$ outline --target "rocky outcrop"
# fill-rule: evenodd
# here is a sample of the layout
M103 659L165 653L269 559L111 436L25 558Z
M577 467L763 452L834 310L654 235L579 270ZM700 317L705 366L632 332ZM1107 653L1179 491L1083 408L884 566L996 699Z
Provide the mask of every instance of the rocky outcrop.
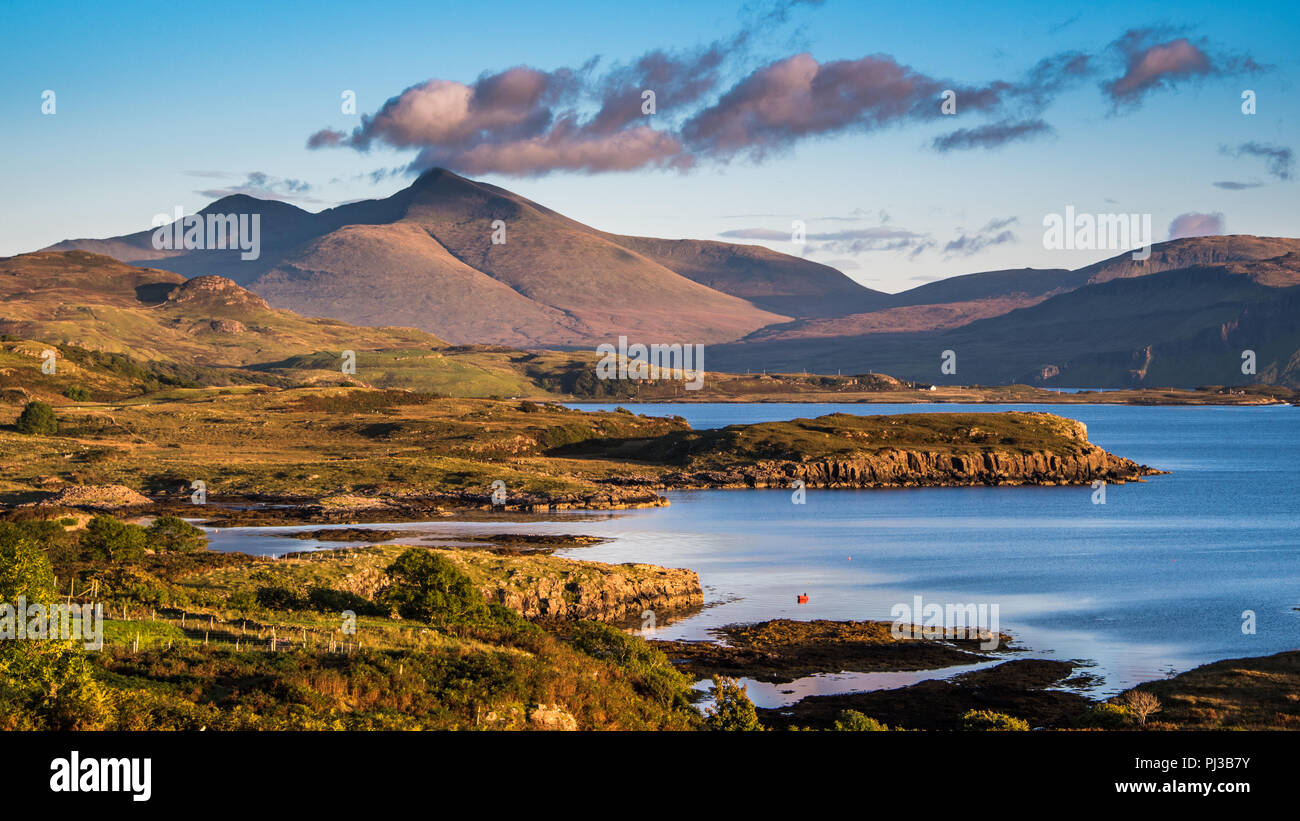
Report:
M952 413L908 414L862 417L843 414L666 436L642 446L641 455L677 460L681 467L654 477L610 480L614 483L664 488L788 488L795 480L816 488L864 488L995 485L1078 485L1101 481L1121 483L1161 472L1108 452L1089 442L1084 423L1047 413L1005 412L993 414Z
M1162 472L1110 454L1100 448L1092 447L1078 453L1064 454L1042 451L1026 453L995 451L964 455L928 451L892 450L850 458L817 460L808 462L766 461L740 468L677 473L666 477L669 487L754 488L788 488L795 479L802 480L808 488L862 488L1003 485L1080 485L1099 480L1111 483L1122 483Z
M616 565L548 559L552 566L561 563L567 566L554 573L539 574L520 568L476 579L486 598L518 612L530 619L545 621L593 620L607 622L620 622L643 619L644 612L652 611L658 619L665 614L702 606L704 597L695 571L632 563ZM451 552L448 556L454 560L464 557L465 553ZM466 567L472 577L481 575Z
M265 300L240 286L229 278L213 275L204 275L188 280L174 288L167 294L166 301L169 305L221 306L265 310L269 310L269 306Z
M97 510L110 510L152 505L152 500L127 487L119 485L110 485L100 486L85 485L66 488L51 496L36 503L37 507L62 507L85 508Z

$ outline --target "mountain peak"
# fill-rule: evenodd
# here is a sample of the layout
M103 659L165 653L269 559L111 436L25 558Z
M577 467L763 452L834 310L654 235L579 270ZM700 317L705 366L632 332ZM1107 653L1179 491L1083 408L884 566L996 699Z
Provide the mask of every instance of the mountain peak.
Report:
M243 193L238 193L225 196L213 201L196 213L201 214L220 214L243 213L309 215L308 211L285 201L276 199L265 199Z

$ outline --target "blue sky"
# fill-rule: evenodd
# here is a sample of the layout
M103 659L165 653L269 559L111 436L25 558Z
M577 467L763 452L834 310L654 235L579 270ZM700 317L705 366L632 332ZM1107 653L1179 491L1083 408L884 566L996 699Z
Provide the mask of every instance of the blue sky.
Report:
M1299 3L1091 3L1072 9L1040 3L917 3L880 5L836 0L815 4L660 2L645 4L583 2L224 4L16 2L6 4L0 59L5 184L0 255L30 251L65 238L110 236L147 228L154 214L198 210L222 190L265 190L311 210L389 194L410 183L403 172L372 181L376 170L405 168L418 159L418 147L394 147L391 130L367 130L365 147L307 148L308 137L323 130L348 135L392 98L432 79L472 87L480 76L524 66L548 75L585 66L592 83L655 49L684 58L716 41L728 45L713 82L689 107L664 103L647 126L691 160L689 171L654 163L615 173L562 167L495 170L461 146L433 145L433 155L471 164L473 176L508 188L597 228L621 233L743 241L789 233L794 220L804 220L811 241L801 248L779 238L762 244L835 265L870 287L895 292L941 276L1008 267L1078 267L1114 253L1044 249L1042 219L1069 206L1088 212L1151 213L1158 241L1181 214L1207 215L1211 231L1297 236L1297 184L1291 152L1300 147ZM759 72L803 53L823 69L875 57L944 88L960 88L956 117L932 116L928 99L901 115L866 124L852 111L842 125L771 136L748 127L742 139L766 140L723 151L684 126L703 110L725 113L727 94ZM1089 73L1027 105L1022 98L996 109L975 110L963 90L1022 83L1040 60L1072 52L1089 57ZM1118 42L1129 32L1141 32L1135 50L1185 42L1192 70L1173 69L1119 104L1103 85L1134 74ZM933 141L958 130L1039 122L1028 138L944 152ZM546 111L594 116L593 102L560 97ZM340 112L340 93L356 91L358 116ZM1256 91L1257 114L1241 114L1242 89ZM42 92L55 91L55 114L42 114ZM508 137L478 134L490 149Z

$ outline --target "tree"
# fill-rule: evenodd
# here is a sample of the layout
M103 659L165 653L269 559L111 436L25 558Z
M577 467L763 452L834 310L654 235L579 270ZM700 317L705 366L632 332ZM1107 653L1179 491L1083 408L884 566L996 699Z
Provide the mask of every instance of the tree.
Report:
M155 549L164 553L194 553L206 550L208 545L206 534L202 530L175 516L159 516L147 528L149 540Z
M1144 725L1149 716L1162 710L1161 702L1154 694L1140 690L1129 690L1118 699L1118 703L1129 710L1137 718L1139 725Z
M58 433L58 423L52 407L46 403L39 401L32 401L26 405L17 420L16 425L18 432L30 435L53 435Z
M141 559L149 542L148 533L143 527L122 522L110 516L101 514L93 517L87 525L81 539L82 548L91 559L118 563L136 561Z
M481 620L488 615L488 608L483 595L470 578L463 573L448 559L426 548L411 548L400 555L386 570L391 583L385 595L386 601L395 608L403 618L442 623L458 623Z
M66 637L18 640L11 637L0 641L0 728L35 730L80 730L101 728L105 714L105 694L92 675L90 664L77 644ZM0 619L6 633L13 627L12 620L28 616L14 610L20 596L29 606L42 605L47 608L55 602L53 574L44 550L29 530L9 523L0 523L0 599L7 611Z
M977 711L972 709L967 711L962 717L963 730L980 731L1030 731L1029 725L1025 720L994 711L984 710Z
M855 710L842 710L834 723L834 730L839 731L885 731L889 729L886 725Z
M725 731L760 731L764 729L758 720L755 707L747 694L746 688L735 679L724 676L715 676L713 689L714 705L706 711L705 724L710 730Z

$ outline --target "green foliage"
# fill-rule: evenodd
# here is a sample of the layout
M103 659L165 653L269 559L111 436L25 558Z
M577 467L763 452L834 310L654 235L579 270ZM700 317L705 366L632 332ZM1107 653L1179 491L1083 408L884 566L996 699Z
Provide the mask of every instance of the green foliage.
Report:
M88 524L81 538L81 548L90 559L115 563L139 561L144 555L145 549L150 546L149 535L145 528L139 526L122 522L110 516L101 514L93 517Z
M764 729L758 720L756 709L747 694L746 688L735 679L723 676L715 676L713 689L714 705L706 711L705 722L708 729L718 731L759 731Z
M64 396L74 401L82 402L90 400L90 391L84 387L74 385L67 388L64 392Z
M193 553L206 550L208 545L207 537L202 530L175 516L160 516L153 521L147 529L150 544L155 550L165 553Z
M964 730L975 731L1030 731L1029 724L1024 720L998 712L987 710L968 710L962 717L962 726Z
M834 723L834 731L885 731L889 729L886 725L855 710L842 710Z
M79 559L81 554L78 534L64 529L76 523L73 519L63 518L56 521L40 519L6 523L6 526L14 528L45 548L49 561L55 565Z
M629 675L637 691L666 707L690 709L689 695L691 679L676 669L665 654L641 638L604 623L584 621L578 623L571 638L574 647L590 656L612 662Z
M275 585L259 586L255 592L256 602L258 606L273 610L282 611L302 609L306 606L306 599L295 591L287 587Z
M424 548L413 548L404 552L385 570L391 582L384 599L404 618L440 624L473 623L485 620L490 615L485 599L473 582L448 559Z
M46 403L39 401L32 401L27 404L16 421L16 429L21 433L29 435L53 435L58 433L58 422L52 407Z
M1078 721L1078 726L1086 728L1106 729L1110 730L1122 728L1132 723L1134 718L1130 711L1124 706L1108 702L1093 705Z
M543 430L538 438L541 445L548 450L576 444L592 438L595 434L589 425L579 422L567 424L552 426Z
M23 596L30 603L48 603L54 600L54 576L49 562L42 548L32 523L15 524L0 522L0 602L14 603L18 596Z
M104 715L103 692L94 679L84 653L71 641L59 639L17 639L10 637L0 641L0 730L62 730L99 728ZM13 629L15 620L28 615L12 611L20 595L29 604L49 605L54 599L54 576L43 547L27 529L3 522L0 526L0 601L7 604L7 611L0 618L6 633Z
M351 611L359 615L385 616L389 612L386 608L354 593L332 589L327 587L315 586L308 591L306 604L310 609L327 613L340 613L344 611Z

